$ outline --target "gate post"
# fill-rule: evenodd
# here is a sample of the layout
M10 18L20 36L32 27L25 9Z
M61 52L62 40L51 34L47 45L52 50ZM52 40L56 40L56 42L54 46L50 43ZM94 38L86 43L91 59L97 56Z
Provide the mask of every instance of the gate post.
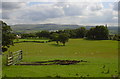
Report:
M22 60L23 57L22 54L22 49L20 52L21 56L20 54Z
M9 66L13 64L13 56L12 52L9 52L7 56L6 63L7 61L6 65Z

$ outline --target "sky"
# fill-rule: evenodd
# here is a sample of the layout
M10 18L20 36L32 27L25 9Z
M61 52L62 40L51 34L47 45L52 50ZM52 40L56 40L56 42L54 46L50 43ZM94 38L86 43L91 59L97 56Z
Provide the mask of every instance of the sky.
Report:
M12 25L17 24L42 24L47 23L64 24L71 24L88 25L102 25L100 24L117 25L118 23L118 9L117 11L118 6L116 5L119 3L111 2L76 2L65 1L61 2L2 2L2 6L0 12L1 17L0 19L4 21L8 24Z

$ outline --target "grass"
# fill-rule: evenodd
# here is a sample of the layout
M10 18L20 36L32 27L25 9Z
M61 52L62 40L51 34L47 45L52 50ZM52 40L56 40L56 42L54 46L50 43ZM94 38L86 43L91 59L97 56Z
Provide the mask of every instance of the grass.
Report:
M56 65L38 66L8 66L4 66L3 69L3 76L14 77L45 77L49 76L53 77L57 76L64 77L79 77L83 76L88 77L110 77L113 75L118 75L118 43L117 41L107 40L100 40L102 41L97 40L93 41L94 40L73 39L70 39L66 46L58 45L55 44L55 42L43 43L34 43L28 42L20 43L16 43L15 46L11 46L9 50L10 51L14 51L12 52L22 49L23 51L23 60L21 61L30 62L42 61L53 60L84 60L89 62L85 62L74 65ZM5 54L3 57L3 62L5 62ZM4 53L7 54L7 52Z

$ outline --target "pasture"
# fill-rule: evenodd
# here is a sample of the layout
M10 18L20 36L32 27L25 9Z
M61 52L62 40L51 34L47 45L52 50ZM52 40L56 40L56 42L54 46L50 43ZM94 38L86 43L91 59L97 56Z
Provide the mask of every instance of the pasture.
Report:
M108 40L94 40L74 39L70 39L66 46L62 46L62 44L58 45L57 46L55 42L41 43L27 42L19 43L15 43L15 45L10 47L9 49L3 56L3 71L2 76L13 77L53 77L59 76L62 77L102 77L111 77L117 75L118 75L118 41ZM71 65L44 65L30 66L26 65L26 66L19 65L5 66L5 58L8 51L11 51L13 52L19 50L23 50L23 62L34 62L39 61L58 60L84 60L88 62L81 62L77 64Z

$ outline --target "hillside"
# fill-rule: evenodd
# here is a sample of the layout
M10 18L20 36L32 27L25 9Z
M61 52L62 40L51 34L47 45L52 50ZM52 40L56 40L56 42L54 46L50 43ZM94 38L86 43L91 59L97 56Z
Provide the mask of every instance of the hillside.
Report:
M64 24L66 25L54 24L16 24L18 25L13 25L11 26L14 32L28 32L32 31L31 32L35 31L46 30L50 30L48 31L53 30L58 30L69 29L73 29L81 27L82 26L76 25L68 25Z
M86 27L86 29L90 29L90 28L95 26L91 26L79 25L75 24L77 25L73 24L52 24L48 23L50 24L22 24L10 25L12 28L14 33L15 32L20 32L25 33L34 32L42 30L54 31L57 30L72 29L75 29L81 27ZM110 32L110 34L117 34L118 32L118 27L112 26L108 27L108 28Z

